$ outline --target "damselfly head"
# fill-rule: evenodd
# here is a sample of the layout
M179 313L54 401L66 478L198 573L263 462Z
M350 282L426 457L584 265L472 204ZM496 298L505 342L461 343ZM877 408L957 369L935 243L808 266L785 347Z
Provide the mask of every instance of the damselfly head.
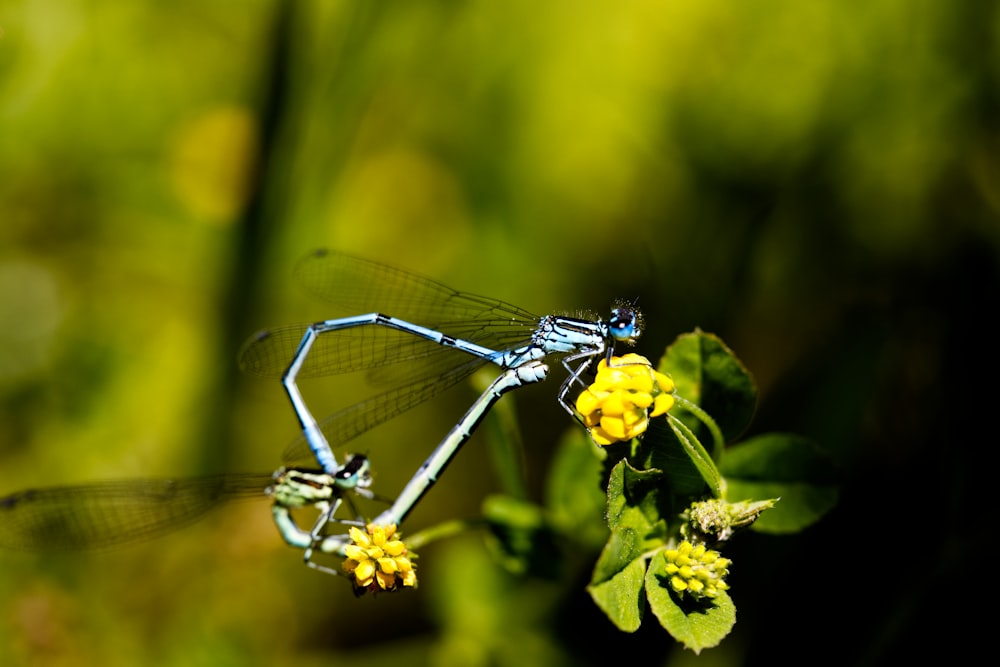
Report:
M616 340L630 345L635 343L642 333L643 327L643 316L633 303L621 301L614 304L608 324L609 335Z
M362 454L354 454L349 456L344 466L337 471L334 476L337 486L341 488L356 488L354 487L366 488L370 486L372 481L370 469L370 463L368 457Z

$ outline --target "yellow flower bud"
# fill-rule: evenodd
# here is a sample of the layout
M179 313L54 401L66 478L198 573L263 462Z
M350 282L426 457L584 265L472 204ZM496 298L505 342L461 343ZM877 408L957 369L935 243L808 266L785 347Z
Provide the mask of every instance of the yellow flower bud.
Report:
M685 592L693 597L700 598L716 597L720 592L729 589L724 579L728 574L729 559L720 557L719 551L710 550L703 544L694 545L685 540L675 549L668 549L663 552L665 560L664 572L670 577L670 586L678 593Z
M349 528L349 534L354 543L344 546L345 561L342 568L353 580L357 592L395 591L403 587L415 587L417 582L414 565L408 556L408 552L404 542L398 539L395 525L379 526L369 524L364 531L354 527Z

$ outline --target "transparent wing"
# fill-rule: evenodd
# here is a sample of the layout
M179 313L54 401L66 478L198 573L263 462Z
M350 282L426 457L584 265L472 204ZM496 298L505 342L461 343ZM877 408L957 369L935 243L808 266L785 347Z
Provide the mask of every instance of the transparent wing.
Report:
M382 326L370 325L326 332L316 338L297 377L320 377L389 366L400 363L443 356L451 358L454 366L463 362L462 353L408 333ZM245 343L239 355L240 366L243 371L256 377L279 378L287 369L309 324L297 324L260 331ZM476 343L492 349L505 350L527 344L535 327L521 326L490 327L478 323L478 329L455 327L444 332L449 335Z
M296 264L295 276L310 292L335 305L342 317L378 312L501 352L529 344L540 320L536 315L501 301L457 291L431 279L404 270L337 251L321 250L309 254ZM428 400L465 379L486 361L405 332L382 326L368 325L326 332L316 337L296 377L305 378L364 371L371 382L392 387L385 392L328 416L319 423L329 443L338 448L364 432ZM263 377L282 377L297 351L308 324L299 324L262 331L246 342L239 355L240 367L247 373ZM304 436L287 448L283 458L289 462L309 460L313 457Z
M295 269L295 275L306 288L319 297L345 310L345 314L361 314L371 312L379 312L440 330L447 324L489 321L501 323L515 321L534 326L538 317L518 307L493 299L454 290L434 280L394 267L333 250L321 249L311 253L300 260Z
M45 488L22 491L0 499L0 547L36 551L98 549L146 539L191 523L222 503L239 498L266 497L265 490L272 481L271 474L236 474L169 480L142 479L104 482L84 485Z
M479 358L471 358L456 366L451 359L441 357L442 361L448 362L450 367L442 371L440 362L406 379L405 383L372 397L344 408L319 421L319 425L328 442L340 449L349 441L375 427L455 386L488 362ZM283 456L284 460L289 463L310 460L313 456L305 437L301 435L288 446ZM466 356L451 350L453 355Z

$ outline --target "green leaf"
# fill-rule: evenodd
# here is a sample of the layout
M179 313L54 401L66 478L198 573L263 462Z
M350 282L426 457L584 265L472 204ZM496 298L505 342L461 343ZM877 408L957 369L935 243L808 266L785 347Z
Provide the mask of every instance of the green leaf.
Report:
M579 543L596 549L608 539L608 528L603 518L607 502L605 493L601 487L603 465L594 454L594 445L584 430L574 427L561 439L549 471L545 492L545 502L552 526Z
M717 336L697 330L691 333L679 336L667 349L659 364L658 370L673 377L678 395L703 409L716 422L726 442L733 441L747 428L756 408L757 390L752 376L739 360ZM707 429L689 414L685 414L682 418L702 440ZM679 405L671 412L686 413Z
M723 592L714 598L698 601L677 594L670 586L665 570L666 561L662 551L654 555L647 570L645 585L647 597L651 609L664 628L678 641L696 653L719 644L730 632L736 621L736 609L728 594Z
M594 569L591 580L591 584L598 584L609 580L625 569L642 554L642 538L633 528L620 526L614 529L600 555Z
M643 558L628 556L636 553L633 549L639 541L630 529L624 528L614 532L598 562L594 579L586 589L596 604L621 631L632 632L638 629L641 623L644 607L642 592L645 580L645 562ZM611 563L624 565L609 576L605 576Z
M636 461L647 467L662 470L664 474L664 483L675 496L700 496L708 491L704 466L697 465L698 456L692 456L694 450L689 442L681 440L673 428L669 417L652 420L641 442L640 451Z
M719 497L721 493L721 476L714 462L693 432L681 420L669 415L668 421L679 443L690 458L701 477L707 485L713 497Z
M663 471L655 469L645 470L637 470L623 459L613 467L609 480L607 514L608 526L612 531L623 526L635 531L642 541L642 548L654 546L663 539L666 531L666 523L663 517L668 515L671 499Z
M763 514L751 527L755 530L768 533L794 533L814 523L836 505L840 493L835 481L835 468L830 458L813 442L800 436L775 433L755 437L728 449L720 467L726 481L726 497L731 500L781 498L780 502Z
M492 495L485 499L483 506L483 515L490 530L491 539L486 542L496 558L508 571L518 574L531 574L553 580L560 575L558 564L562 562L555 536L549 528L543 509L531 502L504 495Z
M839 499L838 488L803 484L777 483L773 484L732 481L728 488L731 497L754 498L766 497L779 498L780 502L763 514L750 528L755 531L772 534L788 534L798 532L816 522L836 505Z

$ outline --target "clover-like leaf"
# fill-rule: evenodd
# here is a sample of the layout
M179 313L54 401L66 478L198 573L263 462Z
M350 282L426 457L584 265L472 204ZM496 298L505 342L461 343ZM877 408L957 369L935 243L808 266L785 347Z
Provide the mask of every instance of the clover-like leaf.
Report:
M664 472L656 469L640 470L633 468L627 461L623 460L617 463L611 472L608 485L607 510L608 527L613 530L620 527L626 527L634 531L642 540L643 548L647 548L663 538L666 529L665 520L673 511L668 487L664 483Z
M645 578L645 561L641 554L640 544L641 540L630 527L620 527L613 530L610 538L598 561L590 584L587 589L593 600L619 629L628 632L634 632L640 626L645 604L642 595Z
M697 329L691 333L681 335L668 347L659 363L658 370L671 376L676 386L675 394L699 407L715 421L725 441L733 441L746 429L756 409L757 389L752 376L730 349L715 335ZM701 437L707 429L690 414L684 415L683 404L672 410L684 419L690 428ZM717 447L712 447L713 455L718 455Z
M717 496L719 485L719 474L704 448L691 431L681 431L671 416L652 421L641 443L636 461L648 468L654 468L663 471L665 485L676 496L700 496L708 491ZM713 480L715 484L710 484L708 480Z
M653 556L646 573L645 589L650 608L661 624L675 639L696 653L719 644L730 632L736 621L736 609L730 597L723 590L715 598L694 600L677 593L671 589L665 569L666 560L662 551Z
M755 437L728 449L719 467L726 480L727 498L734 501L780 498L780 502L763 514L752 526L753 530L769 533L794 533L815 522L836 505L839 495L832 460L813 442L800 436L775 433Z

